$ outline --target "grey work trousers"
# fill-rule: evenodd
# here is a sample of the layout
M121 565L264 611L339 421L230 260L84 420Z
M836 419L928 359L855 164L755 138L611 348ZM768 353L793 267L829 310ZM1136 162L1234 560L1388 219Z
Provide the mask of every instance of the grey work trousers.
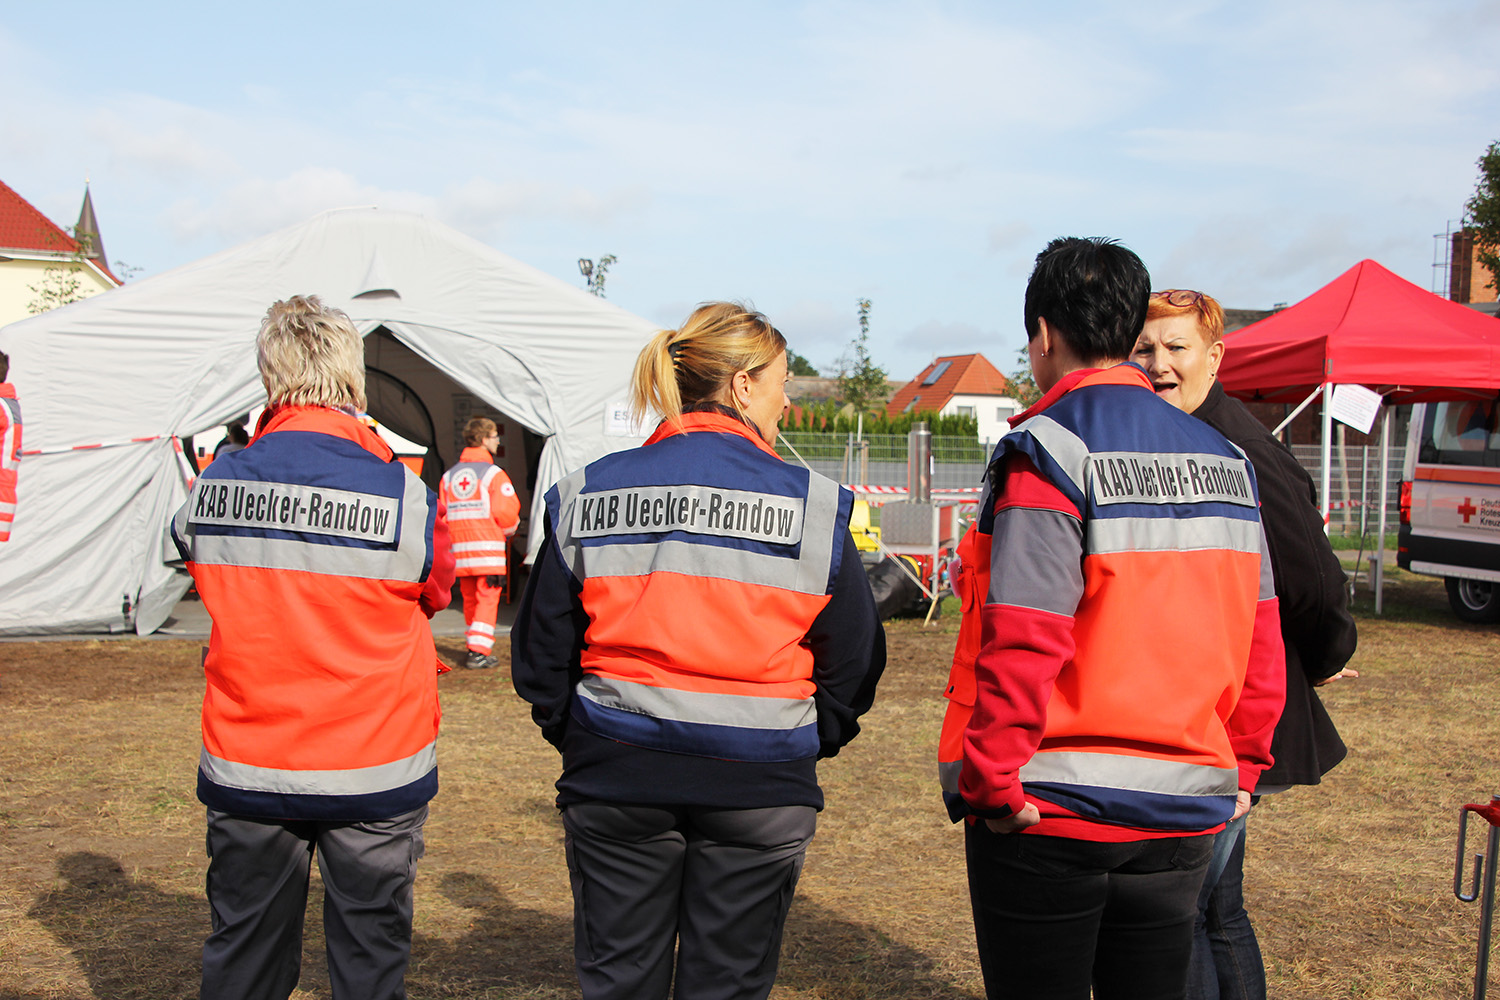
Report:
M674 943L676 953L675 1000L762 1000L769 994L777 972L782 931L807 847L815 831L816 811L810 806L734 809L585 802L566 806L563 815L567 858L575 905L575 960L584 1000L662 1000L673 987Z
M207 832L208 868L207 889L213 930L203 946L202 1000L286 1000L298 984L311 858L316 851L325 893L323 919L333 1000L399 1000L406 997L404 977L410 956L414 882L417 862L424 850L422 831L429 810L425 806L389 819L358 822L253 819L209 810Z

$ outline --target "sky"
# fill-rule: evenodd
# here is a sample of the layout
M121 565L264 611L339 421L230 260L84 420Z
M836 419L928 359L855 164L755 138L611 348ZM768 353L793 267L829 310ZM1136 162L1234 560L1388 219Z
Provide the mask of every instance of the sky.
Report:
M1008 373L1024 340L1021 298L1035 254L1055 235L1114 236L1142 255L1157 287L1198 287L1232 308L1263 309L1300 300L1367 256L1427 289L1433 286L1434 237L1461 216L1486 145L1500 138L1500 0L1048 3L811 0L807 2L450 3L52 4L0 0L0 178L61 225L75 222L87 178L111 263L129 265L136 282L339 206L366 205L421 212L579 287L578 259L616 255L604 288L609 300L663 327L676 327L699 301L736 298L763 310L804 357L827 369L848 353L861 297L872 300L869 353L894 378L912 378L936 355L979 351Z

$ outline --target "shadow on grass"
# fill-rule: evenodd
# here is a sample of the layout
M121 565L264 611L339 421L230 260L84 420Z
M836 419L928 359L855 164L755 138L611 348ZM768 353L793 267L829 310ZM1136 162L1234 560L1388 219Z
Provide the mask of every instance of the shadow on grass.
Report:
M94 996L114 1000L168 1000L198 996L202 940L209 926L206 902L196 894L167 892L128 877L117 860L97 853L79 852L63 857L57 870L64 885L40 895L28 912L68 948L86 975ZM454 940L416 934L407 984L413 997L561 997L575 994L571 919L514 906L489 878L463 872L442 875L439 889L451 903L476 912L470 932ZM823 998L945 998L971 1000L972 996L936 973L933 958L895 942L869 925L856 922L802 898L794 903L786 929L779 982ZM326 972L316 960L304 967L301 988L326 996ZM308 952L318 948L314 917L309 923ZM309 899L314 914L322 900L316 891Z
M94 997L120 1000L165 1000L198 996L202 940L209 922L205 901L197 895L167 892L127 877L118 860L97 853L79 852L65 856L58 862L58 875L64 885L40 895L28 912L69 949L87 977Z

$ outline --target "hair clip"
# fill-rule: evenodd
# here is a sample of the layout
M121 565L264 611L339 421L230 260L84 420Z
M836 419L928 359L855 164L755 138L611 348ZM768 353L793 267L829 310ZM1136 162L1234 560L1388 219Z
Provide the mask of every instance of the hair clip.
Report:
M679 356L685 345L679 341L668 345L667 349L670 356L674 363L678 360Z

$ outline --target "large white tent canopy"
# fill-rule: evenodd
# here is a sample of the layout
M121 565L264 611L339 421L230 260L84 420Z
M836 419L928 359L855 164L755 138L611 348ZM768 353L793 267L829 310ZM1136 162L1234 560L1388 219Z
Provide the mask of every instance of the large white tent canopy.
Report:
M633 360L656 328L639 318L422 216L371 209L337 210L195 263L0 329L25 419L17 514L11 541L0 545L0 634L133 630L145 634L157 628L189 585L166 533L169 516L186 497L187 464L177 450L176 439L209 431L265 402L253 348L259 324L270 302L295 294L314 294L348 313L365 336L379 330L441 375L543 439L532 506L534 519L546 488L570 469L641 440L618 418Z

